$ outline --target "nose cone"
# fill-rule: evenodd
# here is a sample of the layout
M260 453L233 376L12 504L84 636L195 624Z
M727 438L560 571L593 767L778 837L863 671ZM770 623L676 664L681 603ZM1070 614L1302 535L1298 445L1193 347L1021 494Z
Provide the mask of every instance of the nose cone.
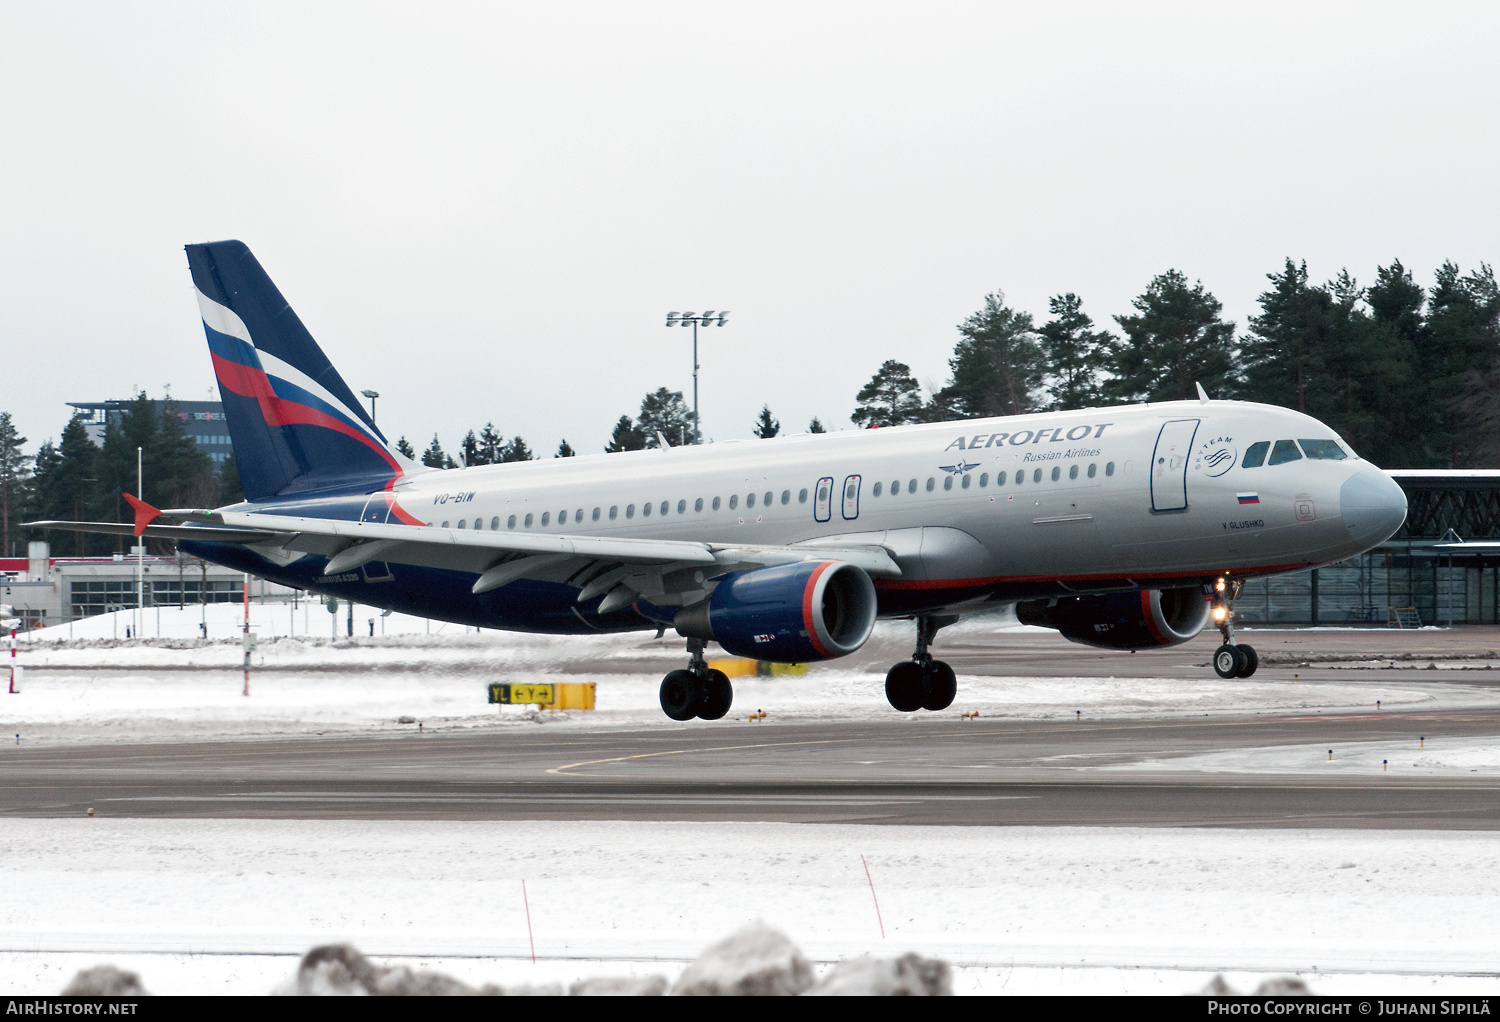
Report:
M1371 466L1360 466L1341 488L1340 504L1343 520L1352 540L1363 549L1371 548L1388 539L1399 529L1406 517L1408 508L1406 496L1400 486L1386 474Z

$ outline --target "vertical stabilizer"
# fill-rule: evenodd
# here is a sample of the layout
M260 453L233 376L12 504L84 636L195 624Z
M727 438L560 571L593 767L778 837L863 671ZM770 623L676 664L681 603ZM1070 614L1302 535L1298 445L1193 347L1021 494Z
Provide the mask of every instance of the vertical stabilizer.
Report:
M336 487L386 488L417 467L392 448L250 251L238 240L185 246L244 493L252 501L284 493Z

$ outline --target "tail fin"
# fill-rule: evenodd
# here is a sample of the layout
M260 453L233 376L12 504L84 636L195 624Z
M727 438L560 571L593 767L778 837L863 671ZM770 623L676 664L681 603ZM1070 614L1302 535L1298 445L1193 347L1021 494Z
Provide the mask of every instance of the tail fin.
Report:
M185 246L234 450L243 491L250 501L314 488L387 486L417 466L394 451L247 247L233 240Z

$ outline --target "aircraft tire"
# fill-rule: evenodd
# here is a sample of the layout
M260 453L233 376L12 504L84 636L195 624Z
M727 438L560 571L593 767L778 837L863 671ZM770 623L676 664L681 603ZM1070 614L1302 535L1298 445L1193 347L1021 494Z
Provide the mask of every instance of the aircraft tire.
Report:
M710 669L705 679L699 683L704 690L697 716L705 720L718 720L727 714L732 704L733 698L732 686L728 676L721 671Z
M1238 645L1234 647L1239 651L1244 661L1244 666L1237 677L1248 678L1254 674L1258 666L1258 656L1253 647L1246 645Z
M1246 660L1238 647L1227 644L1223 644L1216 649L1213 658L1213 668L1220 678L1229 679L1240 676L1246 664Z
M697 716L705 694L705 688L690 670L676 670L666 675L661 684L659 695L660 705L666 715L675 721L687 721Z
M922 666L914 661L904 661L893 666L887 674L886 683L886 692L888 700L894 709L903 712L913 712L921 708L926 694L926 686Z
M956 697L956 675L950 665L942 661L934 660L929 663L924 676L926 691L921 707L930 711L938 711L948 708Z

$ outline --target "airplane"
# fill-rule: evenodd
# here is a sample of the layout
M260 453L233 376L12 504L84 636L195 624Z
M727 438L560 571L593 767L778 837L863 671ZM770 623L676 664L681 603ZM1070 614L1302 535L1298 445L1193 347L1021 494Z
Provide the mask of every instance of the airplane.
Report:
M36 522L34 527L170 538L193 555L295 588L410 614L486 628L568 634L674 629L686 642L688 665L662 679L659 703L671 720L721 719L732 705L732 685L703 656L709 640L738 657L797 663L845 657L865 644L878 617L915 620L915 652L886 675L886 698L897 711L943 710L956 698L956 673L929 651L939 631L966 613L1012 603L1019 619L1092 646L1129 651L1186 643L1212 622L1222 635L1212 663L1221 678L1248 677L1257 669L1256 651L1235 639L1233 605L1243 579L1336 562L1376 547L1402 526L1408 506L1402 489L1319 420L1283 407L1228 400L1174 401L696 445L440 470L417 465L393 448L244 243L224 240L185 248L246 500L223 508L159 510L128 493L135 523Z

